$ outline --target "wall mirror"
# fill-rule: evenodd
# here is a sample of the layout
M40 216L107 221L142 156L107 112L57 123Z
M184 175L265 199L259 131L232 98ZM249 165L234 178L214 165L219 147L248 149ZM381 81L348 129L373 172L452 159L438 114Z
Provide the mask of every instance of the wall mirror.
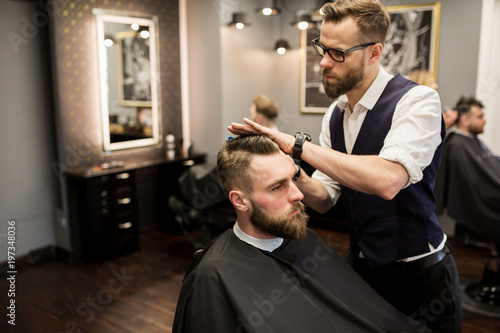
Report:
M94 8L93 12L96 19L100 90L100 104L102 120L103 140L103 151L109 151L154 145L160 143L160 139L159 90L157 28L157 16L128 16Z

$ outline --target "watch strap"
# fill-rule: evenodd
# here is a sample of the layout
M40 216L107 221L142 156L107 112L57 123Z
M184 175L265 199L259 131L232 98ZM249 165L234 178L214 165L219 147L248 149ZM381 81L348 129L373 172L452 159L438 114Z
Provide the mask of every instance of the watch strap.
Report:
M303 145L305 141L311 141L311 137L307 133L301 132L297 132L295 136L295 143L292 150L292 157L296 160L300 161L302 152Z

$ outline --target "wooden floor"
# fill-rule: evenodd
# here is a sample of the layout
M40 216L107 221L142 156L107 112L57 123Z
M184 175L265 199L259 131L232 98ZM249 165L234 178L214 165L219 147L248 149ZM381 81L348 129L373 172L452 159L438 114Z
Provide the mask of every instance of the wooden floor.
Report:
M182 235L174 235L155 231L141 236L141 246L140 251L103 263L99 263L57 258L45 260L19 268L16 276L15 285L16 318L15 327L8 324L6 315L8 283L4 272L0 284L2 316L0 320L0 332L49 332L53 333L68 332L89 332L93 333L108 332L171 332L176 303L184 273L189 264L193 248ZM487 255L487 251L455 245L453 251L462 280L479 278L482 273L482 258ZM464 311L463 333L477 333L500 332L500 320L483 317ZM348 246L348 239L346 233L335 231L315 228L339 254L343 255Z

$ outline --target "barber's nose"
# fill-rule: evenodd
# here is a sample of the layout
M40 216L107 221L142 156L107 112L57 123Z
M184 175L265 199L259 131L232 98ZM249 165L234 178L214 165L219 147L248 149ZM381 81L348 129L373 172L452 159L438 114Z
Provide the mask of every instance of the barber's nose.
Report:
M320 66L324 68L332 68L334 64L334 60L327 54L325 54L320 62Z

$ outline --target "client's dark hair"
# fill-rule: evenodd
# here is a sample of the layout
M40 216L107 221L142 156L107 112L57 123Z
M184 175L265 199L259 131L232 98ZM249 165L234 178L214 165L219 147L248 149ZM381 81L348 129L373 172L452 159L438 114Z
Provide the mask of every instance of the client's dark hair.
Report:
M472 106L476 106L481 108L485 108L481 101L477 100L474 96L469 97L461 96L457 103L455 107L455 111L456 109L458 113L458 116L456 122L458 123L460 118L465 115L469 115Z
M252 170L251 166L251 160L254 155L272 155L280 152L279 146L267 136L261 135L246 135L227 140L217 154L217 170L220 183L226 195L235 188L239 188L243 190L251 191L255 175L258 170Z

